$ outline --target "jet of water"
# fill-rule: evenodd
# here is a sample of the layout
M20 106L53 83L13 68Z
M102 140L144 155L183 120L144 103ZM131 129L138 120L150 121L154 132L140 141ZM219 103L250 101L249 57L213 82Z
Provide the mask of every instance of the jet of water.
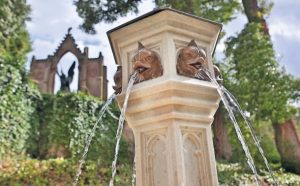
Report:
M131 77L129 81L128 86L125 93L125 97L123 105L119 119L117 132L116 137L116 141L115 154L114 159L112 163L112 176L110 180L109 186L114 186L114 178L116 174L116 167L118 156L120 140L122 136L123 127L125 119L125 114L127 107L129 96L132 88L137 79L137 77L138 71L135 71Z
M107 110L107 111L113 119L118 120L120 118L118 117L113 113L112 112L109 107Z
M133 169L132 178L131 183L132 181L132 186L135 186L136 180L136 160L134 156Z
M115 98L117 96L114 94L113 93L103 105L101 108L100 113L99 111L99 116L96 122L93 127L91 132L87 138L86 143L83 154L79 162L79 167L78 167L76 175L72 185L75 186L77 185L79 178L82 172L82 167L85 163L85 161L89 148L90 145L93 138L99 122L101 121L104 114L107 109L108 111L109 106Z
M274 176L270 166L262 148L258 139L257 135L256 135L252 125L250 121L249 121L244 113L241 108L236 98L223 86L222 87L223 91L226 95L231 103L236 107L243 118L247 126L254 141L256 146L258 149L262 157L270 175L276 186L277 185L278 185L277 181Z
M254 174L255 176L256 183L257 185L261 185L259 181L259 177L255 166L254 161L251 155L248 147L243 136L240 128L237 122L231 107L230 106L228 101L221 87L217 81L216 80L216 79L211 76L210 72L207 71L203 69L199 69L203 72L208 76L211 81L217 88L217 90L219 94L220 95L225 107L229 114L229 116L233 124L236 131L237 136L241 144L246 156L248 165ZM202 72L198 72L199 76L196 78L201 78L204 76L200 73Z

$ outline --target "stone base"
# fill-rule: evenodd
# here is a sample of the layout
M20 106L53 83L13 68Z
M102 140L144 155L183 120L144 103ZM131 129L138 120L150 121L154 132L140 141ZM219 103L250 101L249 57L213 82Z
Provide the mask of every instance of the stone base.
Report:
M176 76L171 79L159 78L151 80L135 85L130 95L126 115L126 119L129 125L133 130L135 138L135 145L137 180L137 186L199 186L218 185L216 166L212 140L211 125L213 121L213 116L218 107L218 104L220 100L216 88L208 82L198 80L179 76ZM123 105L124 94L120 94L117 98L119 105Z

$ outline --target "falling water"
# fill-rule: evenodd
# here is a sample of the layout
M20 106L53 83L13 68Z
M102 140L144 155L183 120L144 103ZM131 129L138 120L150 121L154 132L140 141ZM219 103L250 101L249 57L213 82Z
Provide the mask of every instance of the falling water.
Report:
M236 107L243 118L247 126L254 141L256 146L258 149L261 155L268 170L268 171L272 178L275 184L278 185L276 180L273 174L270 166L266 157L265 156L264 152L256 135L251 123L249 121L244 113L241 108L238 102L234 96L223 86L222 87L223 91L226 95L231 103Z
M93 127L91 132L88 137L85 144L86 144L84 150L83 154L79 162L79 167L78 167L76 175L72 185L75 186L77 185L79 178L82 172L82 166L84 165L85 161L92 139L93 138L99 122L101 121L104 114L107 109L108 111L109 106L115 98L117 96L114 94L113 93L103 105L99 113L99 117Z
M132 186L135 186L136 180L136 163L135 158L134 156L133 169L132 178L131 183L132 181Z
M128 86L125 93L125 97L123 105L119 119L117 132L116 137L116 141L115 154L114 159L112 163L112 176L110 181L109 186L113 186L114 184L114 178L116 174L116 167L118 156L120 140L122 135L124 121L125 119L125 114L129 97L131 90L137 78L137 71L135 71L131 77L129 81Z
M118 120L119 120L119 116L118 118L110 109L109 107L107 110L107 112L113 119Z
M261 185L259 181L259 177L254 163L253 159L251 155L248 147L243 136L240 128L237 122L233 112L226 97L223 92L221 87L214 77L212 77L208 71L201 69L200 70L196 77L198 78L202 78L203 79L204 77L201 73L201 71L205 72L205 73L209 78L214 85L217 86L217 90L219 94L220 95L225 107L229 114L230 119L231 119L237 134L239 140L241 144L247 158L247 162L249 166L253 173L254 173L257 185Z

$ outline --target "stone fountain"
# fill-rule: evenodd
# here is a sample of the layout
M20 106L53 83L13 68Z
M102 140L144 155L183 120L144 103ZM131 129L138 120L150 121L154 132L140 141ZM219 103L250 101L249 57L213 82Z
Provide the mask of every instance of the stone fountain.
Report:
M207 69L214 76L212 58L221 29L221 25L211 21L171 9L165 9L157 9L109 31L108 35L117 65L121 66L115 78L117 80L115 88L118 93L117 99L120 106L123 104L128 80L134 71L138 71L138 81L134 86L130 95L126 115L126 120L129 126L133 130L135 141L136 171L136 186L202 186L218 185L216 165L212 140L211 125L220 100L216 87L209 82L203 73L200 79L195 78L200 68Z

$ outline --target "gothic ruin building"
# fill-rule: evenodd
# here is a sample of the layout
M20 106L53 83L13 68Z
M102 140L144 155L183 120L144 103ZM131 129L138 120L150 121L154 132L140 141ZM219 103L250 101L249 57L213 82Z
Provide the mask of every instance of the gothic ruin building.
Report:
M51 54L45 59L36 59L33 55L30 67L30 77L33 81L37 83L39 90L43 93L47 93L54 94L55 76L58 64L61 59L66 53L70 52L77 58L78 62L78 91L83 91L88 93L94 96L99 97L103 100L107 100L107 69L103 61L103 56L100 51L98 58L88 58L88 47L85 47L83 53L79 48L69 30L64 39L52 56Z

